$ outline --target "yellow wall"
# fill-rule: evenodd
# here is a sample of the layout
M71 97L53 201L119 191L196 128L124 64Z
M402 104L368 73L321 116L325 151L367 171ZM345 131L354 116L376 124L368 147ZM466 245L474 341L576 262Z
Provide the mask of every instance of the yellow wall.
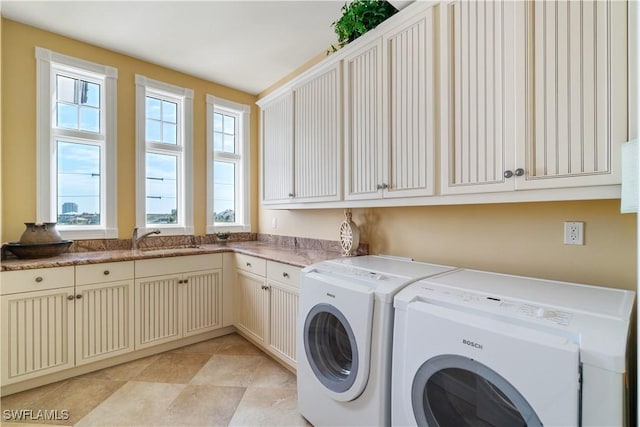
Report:
M258 112L254 96L127 56L2 18L2 104L2 180L2 242L18 240L24 228L23 222L36 220L36 72L35 47L39 46L60 53L101 64L116 67L118 71L118 118L118 225L120 238L128 238L135 223L135 74L140 74L153 79L194 90L194 222L196 234L204 234L206 226L206 135L206 93L252 106L251 115L251 148L252 170L258 170ZM257 199L257 174L253 174L252 199ZM253 204L252 225L257 223L257 205Z
M636 214L619 214L619 200L594 201L529 203L354 209L354 221L358 224L362 234L361 240L370 244L370 253L380 253L410 257L417 260L499 272L636 290ZM338 229L344 218L342 210L336 209L322 210L282 211L260 209L259 231L265 233L334 240L338 240ZM563 221L585 221L585 246L572 246L563 244ZM272 228L273 218L277 218L277 229Z

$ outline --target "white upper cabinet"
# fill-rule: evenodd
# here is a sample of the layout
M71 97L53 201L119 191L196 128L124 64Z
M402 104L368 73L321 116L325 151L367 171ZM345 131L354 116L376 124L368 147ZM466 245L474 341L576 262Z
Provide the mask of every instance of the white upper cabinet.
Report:
M552 2L533 2L527 5L525 25L529 28L526 69L530 71L526 96L528 100L525 127L524 149L518 151L516 167L524 169L525 174L516 184L518 188L539 188L615 184L620 183L620 147L627 139L627 3L619 1L597 1L575 2L565 1Z
M339 65L333 65L326 69L322 69L315 75L294 88L294 199L298 201L332 201L341 200L341 127L342 119L340 85L341 80Z
M382 52L381 39L376 39L362 47L343 59L345 90L345 180L346 184L345 199L368 199L382 196L383 172L383 113Z
M400 21L399 25L388 31L383 36L383 142L384 146L383 151L382 185L383 197L402 197L429 196L434 194L435 165L434 160L437 131L435 118L437 108L436 79L438 59L437 34L437 8L430 7L418 16L407 20Z
M620 183L620 147L627 139L627 52L626 3L613 1L565 2L447 2L441 21L444 36L441 63L442 84L442 193L446 194L607 185Z
M523 140L525 129L518 129L516 121L519 111L522 116L524 104L521 93L524 86L524 72L516 61L518 51L523 52L525 48L524 27L522 22L524 6L517 2L474 2L461 1L443 3L441 13L441 120L441 154L442 190L443 194L513 190L513 179L504 178L505 171L513 169L516 143Z
M262 129L262 198L264 204L286 202L293 197L293 94L289 92L262 107L261 123Z

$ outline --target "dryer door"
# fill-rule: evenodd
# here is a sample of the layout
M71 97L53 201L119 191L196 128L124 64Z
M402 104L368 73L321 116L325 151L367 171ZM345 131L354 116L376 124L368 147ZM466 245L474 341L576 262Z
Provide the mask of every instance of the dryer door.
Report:
M422 301L414 301L408 305L407 342L411 343L406 350L406 398L410 403L417 424L431 427L488 426L505 426L578 425L580 393L579 372L579 349L571 337L555 331L543 319L529 323L517 318L500 317L492 313L482 314L481 310L467 311L462 307L442 306ZM498 304L496 311L503 310Z
M514 386L490 368L470 358L457 355L441 355L430 359L421 366L414 379L412 390L412 405L418 425L437 426L499 426L522 427L541 427L542 423L532 407Z

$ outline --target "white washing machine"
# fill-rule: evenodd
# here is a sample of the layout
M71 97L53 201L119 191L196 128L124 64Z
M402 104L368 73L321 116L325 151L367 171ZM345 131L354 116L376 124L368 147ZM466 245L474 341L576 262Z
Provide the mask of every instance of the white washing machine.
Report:
M397 426L419 425L432 427L483 426L619 426L626 424L627 373L626 360L630 317L633 306L634 292L468 270L458 270L414 283L403 290L395 297L392 404L392 425Z
M413 262L411 260L376 256L364 256L325 261L308 267L303 270L297 331L297 368L298 406L301 413L308 421L317 426L334 425L352 425L381 426L390 424L390 386L393 319L393 298L398 291L415 280L448 271L451 267Z

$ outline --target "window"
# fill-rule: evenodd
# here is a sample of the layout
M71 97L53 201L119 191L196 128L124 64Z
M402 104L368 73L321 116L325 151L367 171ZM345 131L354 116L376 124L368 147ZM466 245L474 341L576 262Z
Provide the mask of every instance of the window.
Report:
M160 228L163 234L193 234L192 197L192 124L193 90L185 89L136 75L137 164L136 207L136 222L139 229Z
M208 173L207 186L207 233L211 233L223 231L250 231L249 182L250 184L249 138L250 106L244 105L207 95L207 151L208 155L207 168Z
M117 69L78 59L36 47L37 75L37 221L56 222L63 238L117 238L116 153L117 142L116 107L116 91Z

